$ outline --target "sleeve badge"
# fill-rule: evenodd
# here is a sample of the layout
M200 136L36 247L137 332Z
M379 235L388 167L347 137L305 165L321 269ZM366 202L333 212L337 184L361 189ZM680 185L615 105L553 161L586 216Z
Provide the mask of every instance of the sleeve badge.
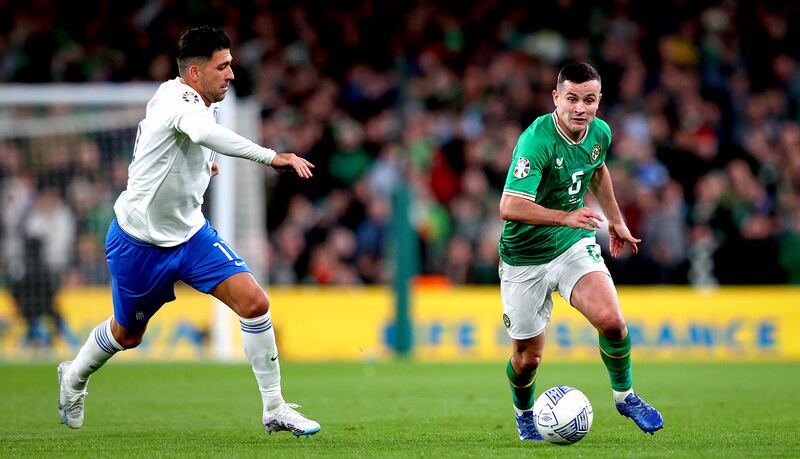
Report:
M200 100L199 96L195 93L191 91L187 91L182 94L182 99L187 102L194 103L198 103L201 101Z
M530 171L530 161L524 157L520 157L517 162L513 173L515 178L523 178L529 175Z

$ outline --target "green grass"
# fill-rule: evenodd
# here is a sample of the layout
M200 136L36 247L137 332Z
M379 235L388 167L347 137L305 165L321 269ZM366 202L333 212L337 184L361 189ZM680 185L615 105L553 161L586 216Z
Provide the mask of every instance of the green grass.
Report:
M431 364L409 363L365 364L283 364L284 394L287 400L304 404L301 411L322 423L322 432L312 437L298 439L287 433L267 435L260 424L260 399L249 366L204 364L129 364L112 362L94 376L89 387L85 427L75 432L60 424L56 408L56 364L0 364L0 456L214 457L506 457L542 456L553 457L800 457L800 364L641 364L634 366L636 388L665 415L665 429L653 436L641 433L632 422L619 416L612 405L608 380L602 364L547 364L541 369L537 391L560 383L579 387L594 404L594 424L587 438L569 447L518 441L502 361L495 364Z

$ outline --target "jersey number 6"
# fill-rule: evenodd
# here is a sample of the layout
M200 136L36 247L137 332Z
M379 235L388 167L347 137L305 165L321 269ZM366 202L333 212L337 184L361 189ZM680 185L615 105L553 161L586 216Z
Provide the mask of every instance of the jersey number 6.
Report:
M581 188L581 181L580 177L584 176L584 171L576 171L571 175L572 181L572 185L569 187L568 192L569 195L574 195L578 194Z

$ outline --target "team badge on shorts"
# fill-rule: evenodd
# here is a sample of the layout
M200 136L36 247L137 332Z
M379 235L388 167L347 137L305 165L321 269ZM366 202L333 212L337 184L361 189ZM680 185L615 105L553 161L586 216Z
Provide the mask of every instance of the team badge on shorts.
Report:
M591 161L595 161L599 156L602 151L602 149L600 145L599 144L595 144L592 148L591 153Z
M599 246L595 244L591 244L586 246L587 252L594 262L599 262L602 260Z
M510 328L511 324L510 318L505 314L503 314L503 322L506 328Z
M199 97L196 93L189 91L185 91L182 95L183 100L187 102L197 103L201 102Z
M513 173L516 178L523 178L529 175L530 169L530 162L527 158L521 157L518 160Z

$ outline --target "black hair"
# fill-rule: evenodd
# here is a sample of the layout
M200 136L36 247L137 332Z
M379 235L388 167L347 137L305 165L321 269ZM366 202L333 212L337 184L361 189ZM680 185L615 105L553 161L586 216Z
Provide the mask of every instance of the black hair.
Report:
M601 78L595 67L586 62L571 62L562 67L559 72L557 82L560 87L566 80L574 83L583 83L589 81L596 80L601 84Z
M222 30L216 30L206 25L186 29L181 35L178 42L178 46L177 63L182 74L185 69L188 59L197 58L211 58L214 52L218 50L230 48L230 40L227 34Z

